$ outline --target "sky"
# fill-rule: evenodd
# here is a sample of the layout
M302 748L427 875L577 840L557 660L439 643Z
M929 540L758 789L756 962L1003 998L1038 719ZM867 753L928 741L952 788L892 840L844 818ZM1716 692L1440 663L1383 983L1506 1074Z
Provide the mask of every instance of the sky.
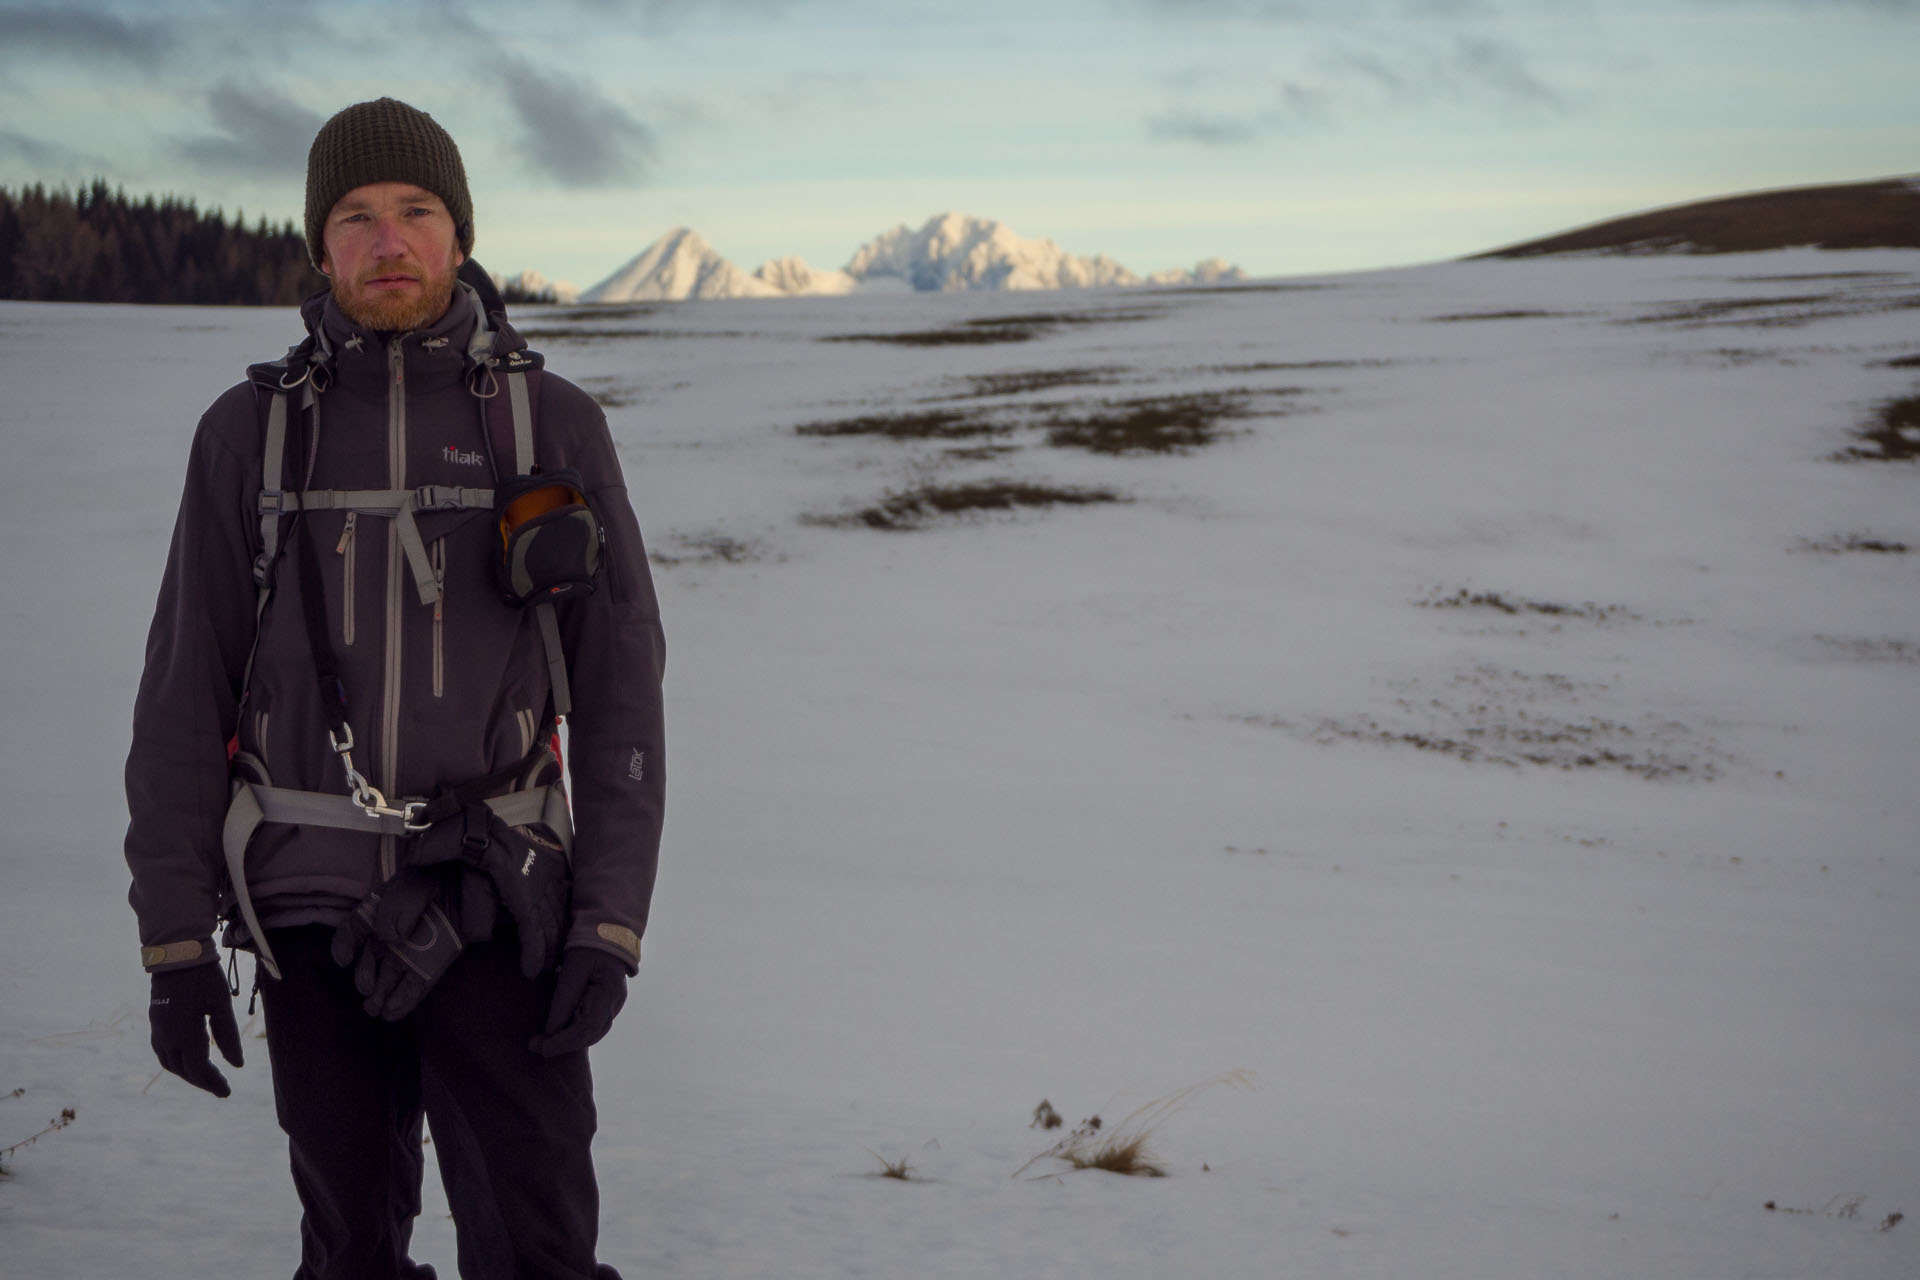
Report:
M1920 0L973 0L582 0L295 4L279 0L68 0L0 8L0 186L109 184L276 222L302 218L305 152L319 124L345 104L388 94L431 112L460 142L476 203L476 257L496 273L534 272L589 287L671 229L689 225L743 269L788 254L836 268L876 234L950 211L991 218L1080 255L1107 254L1140 274L1220 256L1259 277L1365 269L1447 259L1662 205L1749 190L1920 173Z

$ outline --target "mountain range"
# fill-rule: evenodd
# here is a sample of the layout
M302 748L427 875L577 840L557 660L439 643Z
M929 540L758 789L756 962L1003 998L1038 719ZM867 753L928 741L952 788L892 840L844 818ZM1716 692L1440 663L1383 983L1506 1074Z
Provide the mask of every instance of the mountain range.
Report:
M1067 253L1051 240L1022 237L1000 222L948 212L931 218L917 230L901 225L870 240L839 270L821 270L796 257L772 258L749 274L722 256L693 229L682 227L666 233L605 279L581 292L529 272L505 282L531 296L550 296L556 301L606 302L818 296L886 289L931 292L1056 289L1102 286L1211 284L1244 280L1247 273L1219 258L1142 277L1105 255L1081 257Z
M564 302L815 296L885 288L920 291L1059 289L1092 286L1212 284L1244 280L1247 273L1219 259L1141 277L1104 255L1087 258L1067 254L1049 239L1025 239L998 222L949 212L932 218L917 230L901 225L870 240L839 270L818 270L795 256L770 260L749 274L728 261L690 228L672 230L608 278L584 292L529 272L506 282L527 296ZM1802 245L1830 248L1920 247L1920 174L1858 182L1809 186L1718 197L1647 211L1480 254L1474 257L1528 257L1540 255L1751 252Z

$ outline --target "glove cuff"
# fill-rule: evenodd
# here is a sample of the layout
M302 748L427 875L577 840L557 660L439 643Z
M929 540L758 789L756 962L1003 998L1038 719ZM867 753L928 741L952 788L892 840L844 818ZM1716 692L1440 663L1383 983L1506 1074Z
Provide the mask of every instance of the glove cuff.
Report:
M211 963L218 963L219 957L212 938L207 938L141 946L141 963L149 974L171 971Z
M625 926L604 921L593 927L576 919L565 941L565 949L581 948L612 956L622 963L629 977L637 975L641 954L641 940L638 934Z

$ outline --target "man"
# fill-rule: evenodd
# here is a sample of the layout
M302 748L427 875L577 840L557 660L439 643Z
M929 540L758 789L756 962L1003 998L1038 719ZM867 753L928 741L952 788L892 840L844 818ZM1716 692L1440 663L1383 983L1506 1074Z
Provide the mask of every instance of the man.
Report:
M455 141L424 112L383 98L346 108L322 127L309 152L306 211L308 250L331 287L303 305L308 339L222 396L200 421L149 640L128 765L130 895L152 984L152 1045L165 1068L221 1098L230 1091L209 1053L209 1034L233 1067L243 1055L212 931L224 919L228 944L255 951L277 1107L304 1212L299 1280L432 1276L405 1256L419 1189L421 1111L429 1121L459 1233L462 1276L608 1277L593 1261L599 1203L589 1147L596 1123L586 1049L607 1033L640 957L663 813L662 634L645 554L603 415L588 395L538 368L471 264L474 218ZM566 715L569 802L558 781L556 713Z

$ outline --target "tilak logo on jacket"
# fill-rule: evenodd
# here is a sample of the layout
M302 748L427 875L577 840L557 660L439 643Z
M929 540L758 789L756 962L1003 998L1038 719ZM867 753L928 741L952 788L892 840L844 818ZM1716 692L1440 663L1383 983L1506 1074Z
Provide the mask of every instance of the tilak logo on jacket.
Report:
M449 444L442 449L442 458L449 462L469 466L484 466L486 462L485 457L478 451L462 451Z

